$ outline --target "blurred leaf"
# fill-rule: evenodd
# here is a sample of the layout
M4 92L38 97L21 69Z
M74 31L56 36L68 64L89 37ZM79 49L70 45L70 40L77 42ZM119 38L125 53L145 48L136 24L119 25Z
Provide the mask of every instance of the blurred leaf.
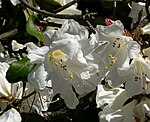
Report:
M23 28L25 31L25 26L26 20L25 15L23 10L24 9L20 7L17 14L15 18L16 19L15 22L15 28L18 28L22 30Z
M61 4L58 2L54 0L35 0L37 4L41 9L51 12L54 10L58 9L57 8L61 7Z
M8 81L8 82L13 83L17 82L27 77L28 74L33 70L36 65L37 64L31 64L29 59L26 57L24 57L24 58L18 61L16 61L13 63L11 65L7 72L6 77Z
M43 118L45 117L43 117L38 114L34 113L21 113L22 121L23 122L45 122L47 121Z
M28 20L26 26L26 30L28 33L29 34L36 37L36 39L37 37L39 41L43 41L44 40L44 36L42 32L42 24L40 22L35 16L31 15Z

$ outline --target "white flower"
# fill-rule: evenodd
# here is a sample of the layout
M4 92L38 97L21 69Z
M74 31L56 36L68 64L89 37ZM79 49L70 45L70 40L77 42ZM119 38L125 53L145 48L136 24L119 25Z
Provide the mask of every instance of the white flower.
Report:
M77 9L77 4L78 3L74 4L71 6L57 13L58 14L65 14L76 15L80 15L83 13L81 11ZM61 23L60 24L64 23L66 19L50 18L50 21L57 23ZM57 0L55 1L59 2L62 6L67 4L68 3L72 1L73 0Z
M99 114L100 122L136 122L136 121L133 115L133 110L135 106L137 103L137 101L135 100L131 101L133 102L128 103L128 104L121 107L119 108L121 109L115 109L117 110L113 109L105 109L101 112L99 112ZM115 103L116 102L115 104L121 105L120 104L116 99Z
M104 50L100 50L99 54L100 56L100 61L101 59L104 63L106 68L109 72L106 77L106 80L111 80L113 86L117 86L120 85L120 80L123 80L119 78L117 69L125 65L129 65L129 60L133 58L137 57L140 51L140 45L130 37L126 36L125 35L124 27L122 23L118 20L116 21L114 21L111 25L107 26L98 25L97 28L97 37L100 42L104 42L108 44L102 45Z
M136 98L131 99L126 101L125 100L123 106L121 101L121 104L119 100L124 97L123 94L120 94L120 95L116 97L116 99L112 102L113 106L114 104L120 106L117 108L104 108L103 111L99 112L99 114L100 122L129 122L127 121L132 122L145 122L149 120L150 114L150 99L146 97L143 95L144 96L139 96ZM117 100L117 97L121 98Z
M72 20L70 20L65 22L61 29L57 31L49 38L52 43L51 43L49 48L45 46L46 47L39 48L36 50L29 51L28 57L32 60L31 61L37 62L41 62L43 61L45 69L48 73L48 78L52 81L52 85L54 92L54 94L60 93L68 107L71 108L75 108L78 103L78 99L73 91L72 86L74 87L76 92L79 94L83 94L88 93L96 88L96 84L97 85L102 74L99 70L99 65L97 65L94 61L94 57L89 53L92 49L85 51L84 50L86 46L86 43L89 44L88 34L86 32L88 31L82 26L81 26L76 22ZM36 53L40 51L40 54Z
M23 88L22 84L23 86L22 82L12 83L12 84L8 82L6 78L4 77L6 77L6 73L9 67L10 66L6 63L0 63L0 80L1 78L0 87L0 97L5 97L11 100L14 99L21 99L22 95Z
M21 44L17 43L18 42L14 40L11 42L13 52L14 51L18 51L19 49L23 49L25 47Z
M134 106L137 102L130 103L126 105L124 105L128 98L127 94L125 90L121 88L112 88L112 89L104 87L105 86L100 85L99 84L97 93L96 98L97 107L101 107L102 111L100 111L98 115L99 115L100 122L127 122L127 121L131 122L135 122L133 118L133 108Z
M98 108L104 106L105 110L107 108L117 109L120 108L123 104L128 98L126 93L124 89L120 88L112 88L112 89L104 87L103 85L98 85L96 99L96 103ZM119 105L115 104L114 103L113 105L114 101L118 101L120 103Z
M22 98L23 89L23 85L22 82L12 83L12 84L7 81L6 77L6 73L9 67L10 66L6 63L1 63L0 61L0 82L1 80L0 85L0 102L1 112L3 112L4 108L5 110L8 104L13 106L16 101L17 103L17 100L21 100ZM11 108L11 109L3 113L0 117L0 121L5 122L21 122L21 117L20 115L15 109ZM16 107L15 105L14 107Z
M28 82L34 87L36 91L39 91L45 89L46 86L48 81L46 79L48 74L45 70L44 68L44 64L43 64L39 66L37 66L29 73L28 78ZM44 75L39 75L42 74Z
M18 0L10 0L13 5L15 6L21 2Z
M150 67L149 60L146 61L140 54L139 57L136 58L132 60L131 64L129 65L131 66L119 68L118 71L120 76L124 76L125 78L123 82L127 82L125 84L125 88L128 93L128 94L130 97L141 93L145 93L145 92L149 94L150 93L149 84L150 80L149 82L150 76Z
M149 23L140 29L140 33L144 35L145 34L150 34L150 23Z
M145 4L144 2L131 2L131 7L132 5L131 9L131 13L130 11L129 17L133 18L132 23L132 27L134 23L138 21L139 12L142 10L143 10L142 16L145 16L146 15Z
M21 116L18 111L13 108L10 109L2 114L0 117L0 121L3 122L21 122L22 118L21 120Z

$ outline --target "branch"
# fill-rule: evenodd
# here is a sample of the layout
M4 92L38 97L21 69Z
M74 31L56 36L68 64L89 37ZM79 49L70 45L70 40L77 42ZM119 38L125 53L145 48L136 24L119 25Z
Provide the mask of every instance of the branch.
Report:
M42 25L46 26L59 27L59 29L62 25L57 23L49 22L41 21Z
M92 17L90 16L94 14L92 13L91 13L83 15L76 15L62 14L57 14L49 12L48 12L44 10L37 9L37 8L31 5L24 0L19 0L23 5L36 12L43 15L53 17L55 18L68 19L83 20L86 18Z
M1 34L0 35L0 40L6 40L8 38L13 36L18 33L18 29L14 29L12 30L11 30L5 33Z

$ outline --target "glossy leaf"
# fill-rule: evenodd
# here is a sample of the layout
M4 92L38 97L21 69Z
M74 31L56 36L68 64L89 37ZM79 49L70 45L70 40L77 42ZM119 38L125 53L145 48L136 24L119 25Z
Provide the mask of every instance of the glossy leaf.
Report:
M26 57L24 57L24 58L18 61L16 61L13 63L11 65L7 72L6 77L8 81L8 82L13 83L17 82L27 77L29 73L33 70L36 65L35 64L31 64L29 59Z
M26 26L26 30L28 33L29 34L36 37L39 41L43 41L44 40L44 36L42 30L42 26L40 22L35 16L31 15L28 20Z

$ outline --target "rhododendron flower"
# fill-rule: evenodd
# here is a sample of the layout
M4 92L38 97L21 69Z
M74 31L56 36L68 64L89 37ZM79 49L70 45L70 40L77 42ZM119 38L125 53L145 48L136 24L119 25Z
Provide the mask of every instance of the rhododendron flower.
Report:
M143 2L133 2L132 0L131 4L132 8L131 6L131 12L130 10L129 17L130 17L134 20L132 20L132 27L133 25L133 24L137 22L138 20L139 13L142 9L143 13L142 11L142 16L146 16L145 3Z
M110 107L106 107L101 111L99 113L100 122L128 122L126 121L133 122L144 122L149 120L150 114L150 102L149 98L145 97L144 95L140 97L140 96L131 100L125 100L124 97L126 97L126 95L124 94L120 94L111 102L112 106ZM122 101L121 98L123 98L124 99ZM121 100L122 102L119 101ZM110 95L111 97L111 94ZM113 107L114 106L116 107Z
M1 78L0 87L0 95L1 97L5 97L9 99L10 100L15 99L20 99L22 98L23 86L22 82L12 83L12 84L8 82L6 78L4 77L6 77L6 73L9 67L10 66L6 63L0 63L0 80ZM7 101L9 102L11 101Z
M6 110L7 105L12 105L12 107L14 102L15 104L15 101L20 100L22 99L23 87L23 86L22 82L12 83L12 84L8 82L6 78L4 77L6 77L6 73L9 67L10 66L6 63L0 63L0 82L1 80L0 85L0 103L1 111L2 113L5 108ZM5 112L0 116L0 120L4 122L10 121L11 120L13 122L19 122L21 121L21 117L19 113L14 109L13 108Z
M35 62L44 63L45 70L48 72L48 77L52 82L52 86L54 93L55 94L60 93L64 100L67 106L71 108L75 108L79 101L78 100L75 93L73 91L72 86L74 87L75 91L79 94L83 94L88 93L96 88L96 86L102 76L104 67L101 67L102 71L99 70L100 65L96 64L94 60L94 58L91 53L90 55L90 49L92 52L92 50L91 46L88 50L84 48L91 45L89 45L89 43L88 34L86 29L82 26L81 26L76 22L72 20L70 20L65 22L61 29L55 32L49 39L51 42L50 46L44 46L40 48L35 48L37 49L29 51L28 56L32 62Z
M103 61L108 72L107 77L106 75L106 80L110 80L112 81L112 85L115 86L120 85L120 81L121 80L119 77L117 69L125 65L129 65L129 61L134 58L137 57L140 51L140 46L137 42L132 39L134 38L125 35L124 27L122 23L118 20L116 21L114 21L111 25L107 26L98 25L97 28L97 38L99 41L100 42L105 42L107 43L99 53L100 56L102 61Z
M150 80L149 82L150 76L150 65L149 60L145 60L140 54L139 57L136 58L132 60L131 65L127 67L123 67L118 69L119 70L119 74L120 76L124 76L125 78L123 82L127 82L125 84L125 88L128 93L128 94L130 97L141 93L145 93L149 94L150 92L149 86Z

